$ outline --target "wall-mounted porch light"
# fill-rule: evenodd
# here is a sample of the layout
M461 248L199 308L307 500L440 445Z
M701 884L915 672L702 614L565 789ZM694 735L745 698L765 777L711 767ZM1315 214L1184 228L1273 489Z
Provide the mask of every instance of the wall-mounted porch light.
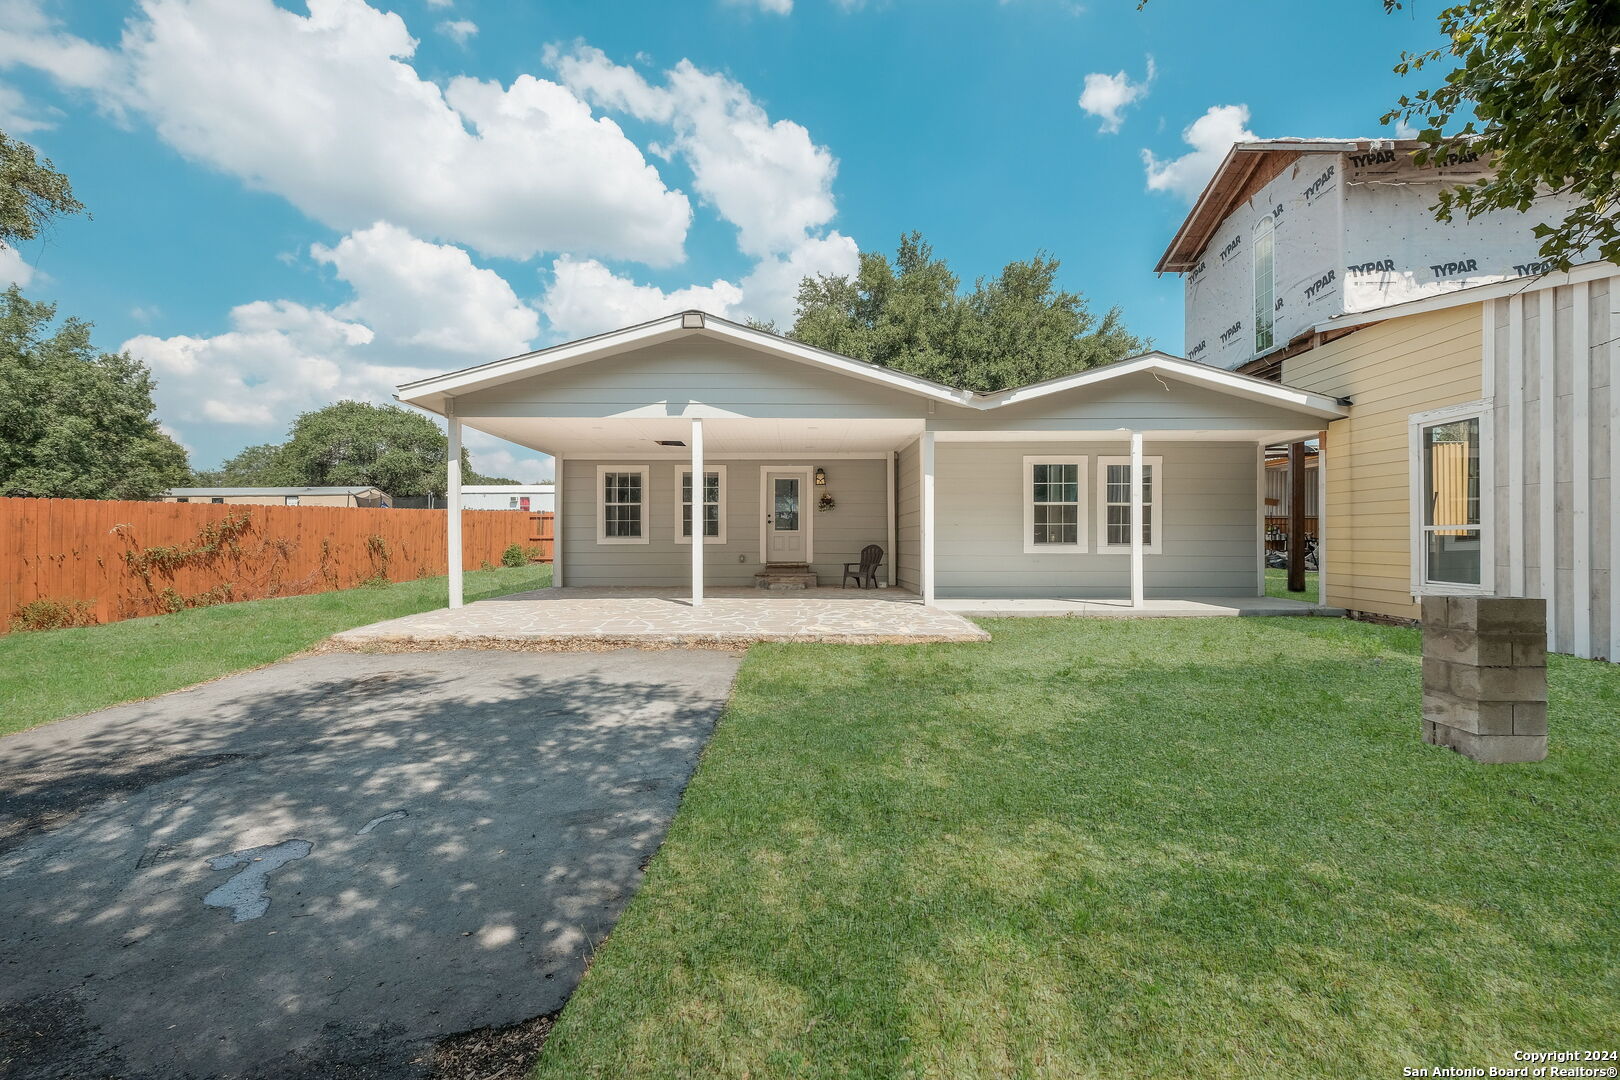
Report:
M827 476L825 470L821 467L817 467L814 472L814 484L817 486L825 486L827 482Z

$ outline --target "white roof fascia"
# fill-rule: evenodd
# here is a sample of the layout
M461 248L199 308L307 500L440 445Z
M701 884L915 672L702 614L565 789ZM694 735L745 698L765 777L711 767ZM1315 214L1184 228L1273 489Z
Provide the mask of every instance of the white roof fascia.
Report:
M1024 402L1125 376L1146 372L1157 373L1201 384L1225 392L1334 418L1348 416L1348 410L1335 398L1252 377L1159 353L1150 353L1142 356L1041 383L990 395L982 408L991 409Z
M680 334L705 334L746 344L758 350L949 403L971 407L973 395L919 377L845 357L724 320L705 313L703 329L682 328L682 312L635 326L399 386L395 399L430 409L426 401L438 395L460 395L517 378L559 370L628 348L649 345Z
M705 314L705 328L683 330L681 312L648 323L400 386L395 399L434 411L430 401L440 395L456 395L515 379L580 364L630 345L646 345L679 333L709 334L776 355L977 411L988 411L1146 371L1158 372L1225 392L1335 418L1347 415L1336 399L1156 352L1028 386L985 394L957 390L924 378L848 358Z

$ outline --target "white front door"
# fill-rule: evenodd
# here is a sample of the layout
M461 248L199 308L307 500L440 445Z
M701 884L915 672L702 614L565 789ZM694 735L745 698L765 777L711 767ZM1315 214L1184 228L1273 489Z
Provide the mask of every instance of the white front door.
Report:
M766 561L772 563L806 563L806 525L803 501L803 473L769 472L765 475Z

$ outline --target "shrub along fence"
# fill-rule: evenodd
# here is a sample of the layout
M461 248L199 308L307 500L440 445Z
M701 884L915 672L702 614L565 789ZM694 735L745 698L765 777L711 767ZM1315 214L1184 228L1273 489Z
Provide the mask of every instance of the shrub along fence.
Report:
M320 592L446 574L446 513L441 510L304 507L52 499L0 498L0 630L95 624L222 603ZM518 544L528 561L552 560L553 514L504 511L463 511L464 569L501 564L504 552Z

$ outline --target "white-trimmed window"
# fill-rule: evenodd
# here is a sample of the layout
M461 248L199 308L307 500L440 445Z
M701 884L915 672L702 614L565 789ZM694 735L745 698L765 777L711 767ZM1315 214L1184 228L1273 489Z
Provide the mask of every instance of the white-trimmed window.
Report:
M1478 402L1414 415L1410 418L1412 554L1413 593L1488 593L1493 591L1494 563L1490 508L1492 485L1490 403Z
M1267 212L1256 225L1252 245L1254 268L1254 347L1256 353L1262 353L1272 348L1273 340L1275 294L1275 226L1273 217Z
M1029 456L1024 458L1024 552L1029 553L1074 553L1087 551L1086 534L1087 530L1085 489L1087 458L1082 456Z
M1131 547L1131 458L1127 456L1098 458L1098 488L1099 552L1129 552ZM1162 545L1162 457L1143 456L1144 553L1160 554Z
M724 465L706 468L701 500L705 544L724 544L726 540L726 470ZM676 489L675 494L676 511L675 536L677 543L691 543L693 527L693 487L691 470L677 468L675 476Z
M649 467L645 465L614 465L597 465L598 526L597 544L646 544L650 542L648 509L649 489Z

